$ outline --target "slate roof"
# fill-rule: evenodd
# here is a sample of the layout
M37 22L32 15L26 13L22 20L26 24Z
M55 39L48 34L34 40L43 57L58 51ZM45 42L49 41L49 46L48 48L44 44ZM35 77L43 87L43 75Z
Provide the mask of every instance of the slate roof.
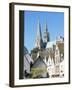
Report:
M29 63L32 62L33 62L33 60L29 54L27 49L28 48L24 47L24 62L26 59Z
M24 55L28 53L28 51L26 47L24 45Z
M47 66L41 57L40 58L40 55L34 63L32 67L33 68L44 68L42 67L47 68Z
M34 61L33 60L30 56L31 55L28 54L24 55L24 61L26 59L29 63Z

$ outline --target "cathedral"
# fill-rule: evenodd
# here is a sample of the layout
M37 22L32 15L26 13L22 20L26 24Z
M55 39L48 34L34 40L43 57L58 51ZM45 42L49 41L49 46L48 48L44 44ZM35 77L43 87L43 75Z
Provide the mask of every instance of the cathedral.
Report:
M49 78L60 77L64 77L64 37L60 36L53 41L50 41L50 33L48 31L47 23L45 23L43 35L43 39L42 36L41 27L39 19L38 18L37 28L37 32L35 42L35 49L34 47L30 54L30 58L32 59L31 61L33 62L31 67L30 68L31 71L28 71L32 74L32 78L42 78L40 77L45 78Z
M35 42L35 47L41 49L42 48L46 48L47 41L48 43L50 40L49 33L47 28L47 24L45 24L44 33L43 40L42 37L41 28L39 20L38 21L37 25L38 23L37 28L37 34Z
M38 59L38 57L41 57L45 64L46 64L47 68L47 72L49 75L49 77L57 77L62 76L60 77L64 76L64 64L63 66L64 58L64 38L61 36L57 36L59 37L54 40L55 41L50 41L50 33L48 31L47 23L45 23L44 31L43 35L43 39L42 36L41 28L40 23L40 22L38 19L37 28L37 33L35 43L35 48L39 49L38 50L37 52L31 54L31 56L34 61Z

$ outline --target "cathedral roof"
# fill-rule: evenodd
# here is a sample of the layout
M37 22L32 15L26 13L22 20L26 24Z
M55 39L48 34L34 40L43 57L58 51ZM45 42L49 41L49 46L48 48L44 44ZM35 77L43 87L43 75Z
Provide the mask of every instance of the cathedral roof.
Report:
M50 41L52 42L48 42L46 48L53 48L53 45L56 45L56 41Z

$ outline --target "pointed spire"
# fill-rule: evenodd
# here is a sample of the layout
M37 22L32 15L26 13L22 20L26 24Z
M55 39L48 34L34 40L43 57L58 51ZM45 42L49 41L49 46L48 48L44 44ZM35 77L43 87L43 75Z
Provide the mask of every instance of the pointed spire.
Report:
M44 39L43 37L44 43L44 47L46 47L47 41L48 43L50 39L48 30L47 25L47 20L44 27Z
M43 43L42 36L40 23L39 19L38 17L37 29L37 34L36 38L35 47L40 48L42 48L43 44L42 46Z
M48 32L47 23L47 22L46 20L44 32Z
M41 28L39 19L38 17L37 29L37 38L42 39Z

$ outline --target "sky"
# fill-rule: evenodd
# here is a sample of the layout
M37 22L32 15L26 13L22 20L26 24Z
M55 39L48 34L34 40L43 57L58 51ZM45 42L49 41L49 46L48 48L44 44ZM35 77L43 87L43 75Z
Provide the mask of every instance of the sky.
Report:
M64 13L62 12L43 12L35 11L37 12L33 11L24 11L24 46L28 49L29 53L31 49L32 50L35 46L35 42L37 31L37 27L38 19L39 19L41 27L42 36L43 38L43 36L45 25L47 22L48 31L50 35L50 41L55 41L55 40L59 35L64 36Z

